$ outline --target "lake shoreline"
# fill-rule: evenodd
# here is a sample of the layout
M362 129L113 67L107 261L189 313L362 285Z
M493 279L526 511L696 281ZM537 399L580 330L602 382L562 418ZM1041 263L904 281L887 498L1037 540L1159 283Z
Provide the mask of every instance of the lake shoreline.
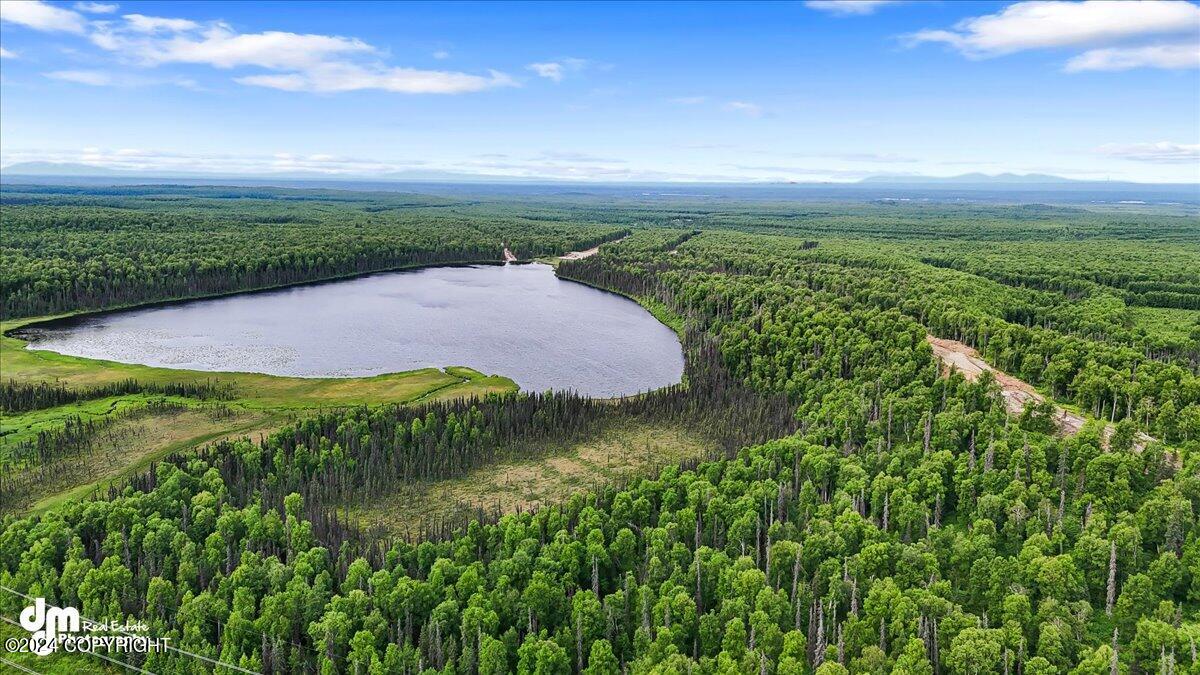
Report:
M20 334L25 330L37 328L59 328L68 327L83 320L134 310L153 309L191 302L265 293L293 288L315 286L364 278L375 275L407 272L440 267L468 267L478 265L505 266L505 261L482 260L476 261L437 262L388 268L286 283L254 288L136 303L41 317L19 317L0 321L0 326L7 323L18 324L0 331L1 336L29 341Z
M5 331L7 347L66 358L201 374L234 373L311 380L356 380L464 363L485 372L504 373L526 391L570 390L595 399L617 398L682 383L685 361L676 327L634 297L558 275L551 264L505 264L492 261L417 266L273 288L167 301L29 321Z

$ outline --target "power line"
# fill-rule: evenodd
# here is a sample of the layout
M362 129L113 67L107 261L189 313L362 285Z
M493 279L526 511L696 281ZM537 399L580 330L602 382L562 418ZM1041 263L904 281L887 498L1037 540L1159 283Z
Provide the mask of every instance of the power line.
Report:
M156 675L151 672L130 664L119 661L104 654L93 652L93 655L105 660L119 665L131 670L148 675Z
M201 660L214 665L231 669L249 675L260 675L259 673L241 667L236 665L227 663L217 660L173 646L168 643L163 645L167 649ZM4 586L0 584L0 589L4 590L28 600L36 599L26 594ZM119 630L115 632L131 637L145 637ZM98 624L101 622L96 622L81 616L80 618L94 624ZM50 607L58 607L46 603Z
M24 672L29 673L33 675L42 675L37 672L18 663L14 662L0 656L0 662Z

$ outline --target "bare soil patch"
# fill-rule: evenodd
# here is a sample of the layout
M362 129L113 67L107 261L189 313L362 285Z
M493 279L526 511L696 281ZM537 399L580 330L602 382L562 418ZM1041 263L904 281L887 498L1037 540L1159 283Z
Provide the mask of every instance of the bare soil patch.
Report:
M623 238L610 242L606 242L595 247L581 251L570 252L560 257L560 260L578 260L596 255L604 244L613 243L618 243L628 237L621 237Z
M991 366L982 359L976 350L962 342L935 337L931 335L926 337L935 355L941 362L945 373L955 368L969 381L975 381L985 372L991 372L999 385L1009 414L1020 415L1028 403L1039 403L1047 400L1029 384ZM1081 429L1086 420L1083 416L1055 405L1055 423L1063 435L1074 435Z

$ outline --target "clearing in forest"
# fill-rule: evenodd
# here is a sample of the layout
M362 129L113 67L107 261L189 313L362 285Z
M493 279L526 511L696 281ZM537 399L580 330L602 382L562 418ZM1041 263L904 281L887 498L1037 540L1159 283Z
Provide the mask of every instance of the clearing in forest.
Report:
M86 452L56 459L44 470L37 467L12 471L11 480L31 480L26 494L29 501L2 505L1 511L26 510L40 512L61 504L69 499L86 497L115 483L174 452L226 439L244 437L256 438L285 424L290 416L280 413L257 410L234 410L222 405L161 410L139 409L115 420L95 433Z
M509 460L473 471L461 477L422 484L401 485L390 495L372 499L370 504L351 507L351 516L362 525L377 526L394 531L419 531L422 525L478 509L508 513L533 509L546 504L561 502L577 491L593 489L599 485L616 483L635 475L648 475L657 467L676 464L688 459L709 457L718 447L706 438L682 427L634 424L627 427L606 429L599 434L557 450L540 448L528 458Z
M577 260L587 258L597 254L603 244L618 243L629 237L627 236L610 242L606 242L591 248L584 250L570 252L558 258L561 260Z
M931 346L935 355L943 365L945 371L955 367L968 381L976 381L983 372L992 372L1004 398L1006 408L1010 414L1020 415L1029 403L1042 403L1046 398L1027 383L992 367L981 358L976 350L962 342L939 338L929 335L927 339ZM1063 435L1072 435L1078 432L1086 421L1085 417L1055 405L1054 421L1056 426Z

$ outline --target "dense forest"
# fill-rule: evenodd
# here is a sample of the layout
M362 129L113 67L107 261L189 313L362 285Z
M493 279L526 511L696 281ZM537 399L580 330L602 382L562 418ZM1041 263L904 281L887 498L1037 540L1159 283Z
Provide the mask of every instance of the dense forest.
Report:
M175 640L171 652L121 658L148 672L493 673L1079 673L1200 673L1200 378L1200 329L1162 330L1137 310L1195 311L1200 305L1200 228L1193 217L1027 206L678 202L595 203L585 199L467 201L407 195L204 188L73 190L15 189L4 209L5 312L20 316L212 293L393 266L497 258L503 243L526 258L609 241L596 256L559 263L559 276L633 297L680 331L687 361L684 383L641 396L602 402L558 392L332 410L294 421L273 434L175 453L104 492L39 514L6 515L0 535L0 582L8 615L37 595L93 618L130 617ZM635 420L670 420L718 440L715 455L579 492L561 503L509 514L481 509L452 521L414 522L389 532L359 525L351 510L401 485L469 474L504 458L536 453L546 439L576 438ZM1049 402L1011 415L990 371L973 381L938 364L929 336L964 341L996 368L1037 386ZM5 404L27 408L88 392L13 383ZM1051 413L1056 405L1072 406L1091 417L1077 432L1057 429ZM206 286L233 268L246 273Z
M408 195L365 193L317 193L280 189L225 189L161 190L148 195L137 189L121 190L119 198L105 199L94 196L42 195L39 188L5 189L4 240L0 244L0 283L4 299L0 319L50 314L240 291L435 263L502 262L505 245L521 258L583 249L623 235L622 228L565 226L517 217L470 223L445 207L444 200Z

